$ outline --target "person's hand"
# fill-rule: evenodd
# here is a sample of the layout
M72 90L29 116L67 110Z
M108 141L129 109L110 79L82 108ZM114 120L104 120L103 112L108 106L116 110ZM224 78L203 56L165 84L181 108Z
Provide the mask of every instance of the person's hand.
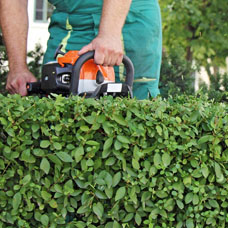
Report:
M27 91L26 84L29 82L36 82L37 80L33 74L27 69L22 69L24 70L14 72L12 71L9 72L7 76L7 81L6 88L9 92L11 94L20 94L21 96L25 96L27 95Z
M106 36L98 35L92 42L82 48L78 53L80 55L93 50L95 51L94 62L99 65L108 66L120 65L122 63L123 55L123 48L122 44L121 37L110 36Z

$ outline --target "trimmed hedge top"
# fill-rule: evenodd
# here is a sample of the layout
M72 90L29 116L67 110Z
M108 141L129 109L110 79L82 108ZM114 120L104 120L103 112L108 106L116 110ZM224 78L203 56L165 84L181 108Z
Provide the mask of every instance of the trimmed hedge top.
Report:
M21 97L17 95L5 97L0 94L0 227L68 227L89 228L98 227L102 228L135 227L178 228L213 227L220 228L228 226L228 119L228 105L211 102L204 98L183 96L166 100L158 98L152 101L147 100L143 101L106 97L98 100L75 97L67 98L57 96L53 99L33 97Z

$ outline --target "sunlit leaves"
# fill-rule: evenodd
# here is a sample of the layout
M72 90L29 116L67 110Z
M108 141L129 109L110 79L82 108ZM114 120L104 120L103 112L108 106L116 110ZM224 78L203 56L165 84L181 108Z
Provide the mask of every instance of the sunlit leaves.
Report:
M57 95L54 100L45 98L39 99L34 97L26 98L17 97L16 101L10 96L3 99L0 95L0 126L0 171L0 226L24 227L67 227L72 225L76 227L91 228L101 226L105 228L122 227L178 227L214 226L223 227L225 220L225 213L227 206L227 165L228 153L227 149L228 131L227 125L228 121L226 105L213 103L198 97L194 98L183 96L165 101L159 98L152 101L147 100L139 102L133 99L114 99L110 97L103 98L97 101L74 97L66 99ZM17 108L19 103L23 108Z

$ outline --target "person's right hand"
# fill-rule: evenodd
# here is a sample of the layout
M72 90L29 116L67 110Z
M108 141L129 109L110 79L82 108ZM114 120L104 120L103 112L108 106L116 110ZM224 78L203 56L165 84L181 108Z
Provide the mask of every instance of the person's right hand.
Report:
M11 94L20 94L21 96L25 96L27 95L27 91L26 84L29 82L36 82L37 80L33 74L27 69L23 69L22 71L18 71L14 72L15 71L10 71L7 76L7 81L6 88L9 92Z

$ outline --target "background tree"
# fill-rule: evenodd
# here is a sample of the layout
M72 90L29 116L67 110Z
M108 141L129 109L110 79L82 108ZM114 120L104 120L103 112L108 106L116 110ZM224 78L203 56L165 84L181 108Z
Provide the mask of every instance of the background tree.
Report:
M219 67L225 67L225 60L228 55L228 22L227 17L228 7L227 0L160 0L163 20L164 47L167 52L177 47L182 48L185 52L185 58L192 63L193 59L198 65L205 66L209 75L213 74L210 67L213 66L215 75L217 72Z

